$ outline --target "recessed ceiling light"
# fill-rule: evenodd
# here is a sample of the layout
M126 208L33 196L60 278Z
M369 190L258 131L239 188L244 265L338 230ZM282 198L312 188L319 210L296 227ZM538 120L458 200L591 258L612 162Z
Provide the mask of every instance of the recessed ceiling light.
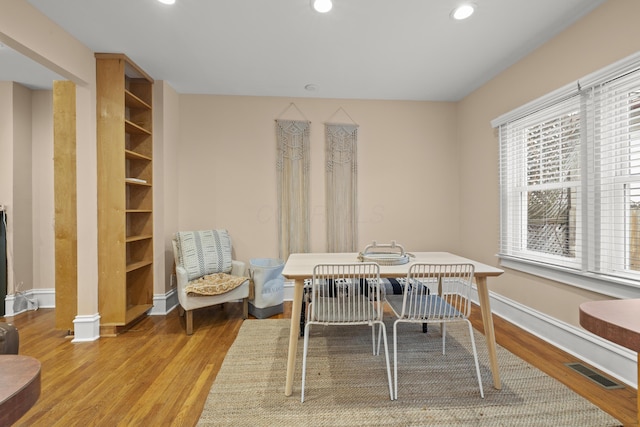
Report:
M164 4L168 4L169 5L174 4L176 0L157 0L160 2Z
M458 20L463 20L468 18L475 12L476 5L472 3L466 3L460 5L454 9L451 13L451 18Z
M321 13L325 13L331 10L332 8L332 1L330 0L312 0L312 6L316 11Z

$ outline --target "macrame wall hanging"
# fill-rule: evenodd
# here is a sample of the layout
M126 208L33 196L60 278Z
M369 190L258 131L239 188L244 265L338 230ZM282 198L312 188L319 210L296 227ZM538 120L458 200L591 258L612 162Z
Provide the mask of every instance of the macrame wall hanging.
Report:
M357 252L358 238L357 186L357 124L347 124L325 123L326 157L326 168L325 172L326 182L327 243L327 252ZM341 107L336 113L341 110L348 115Z
M277 157L277 179L278 215L279 257L285 261L291 253L305 253L310 251L309 239L310 229L309 173L310 157L310 123L307 119L301 121L276 119Z

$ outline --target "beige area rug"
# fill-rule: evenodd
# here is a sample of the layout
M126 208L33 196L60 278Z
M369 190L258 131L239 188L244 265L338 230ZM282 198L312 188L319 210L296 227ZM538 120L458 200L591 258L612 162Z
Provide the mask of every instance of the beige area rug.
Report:
M296 378L292 397L284 397L289 319L246 320L227 355L212 387L198 425L203 426L438 426L557 426L585 427L619 426L619 422L557 381L498 346L498 358L503 387L501 391L493 388L484 337L476 331L476 341L480 359L485 398L480 398L466 326L450 325L447 329L447 352L443 357L438 326L430 326L428 333L423 335L421 325L402 325L399 348L399 399L390 401L383 353L379 356L372 356L370 327L353 328L312 326L311 333L304 404L300 402L301 373L303 340L299 340ZM391 368L393 373L392 326L387 324Z

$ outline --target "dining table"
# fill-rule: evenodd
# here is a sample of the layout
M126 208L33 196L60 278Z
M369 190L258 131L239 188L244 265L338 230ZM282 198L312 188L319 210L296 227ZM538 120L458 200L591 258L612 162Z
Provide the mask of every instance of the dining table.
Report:
M494 387L501 390L501 382L498 368L495 337L487 281L487 277L495 277L504 273L501 269L456 255L448 252L412 252L405 263L388 265L380 264L380 278L395 278L406 277L411 265L417 263L444 264L452 264L469 263L474 265L474 275L482 317ZM281 274L287 279L294 280L294 289L289 340L285 392L286 397L292 395L298 341L300 334L300 318L302 307L304 284L305 279L312 279L314 267L319 264L346 264L360 262L360 253L294 253L289 255Z
M41 388L41 363L36 359L29 356L14 354L0 354L0 426L11 426L27 412L36 402L40 396Z
M592 301L580 304L579 309L579 322L582 327L598 336L622 346L640 354L640 299L616 299L612 300ZM640 424L640 392L638 392L637 401L637 420L639 426ZM638 384L640 384L640 356L637 361L638 369Z

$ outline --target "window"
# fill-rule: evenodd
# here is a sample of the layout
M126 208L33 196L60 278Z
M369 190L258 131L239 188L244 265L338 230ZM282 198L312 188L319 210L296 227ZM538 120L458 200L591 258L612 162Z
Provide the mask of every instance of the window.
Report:
M618 297L638 296L640 289L640 55L636 55L494 120L492 124L499 128L500 150L500 198L501 204L500 255L503 265L574 284Z
M501 194L503 217L501 240L501 253L519 257L568 266L577 266L579 255L580 230L576 213L580 196L580 106L579 97L575 96L554 106L502 126L500 130L501 152L500 160Z
M598 232L600 240L600 256L594 260L593 270L597 272L636 279L640 279L640 241L639 237L640 211L640 72L635 72L589 90L585 95L589 109L590 118L593 123L593 132L586 135L590 148L588 155L594 158L594 175L588 185L598 203L594 208L594 232Z

